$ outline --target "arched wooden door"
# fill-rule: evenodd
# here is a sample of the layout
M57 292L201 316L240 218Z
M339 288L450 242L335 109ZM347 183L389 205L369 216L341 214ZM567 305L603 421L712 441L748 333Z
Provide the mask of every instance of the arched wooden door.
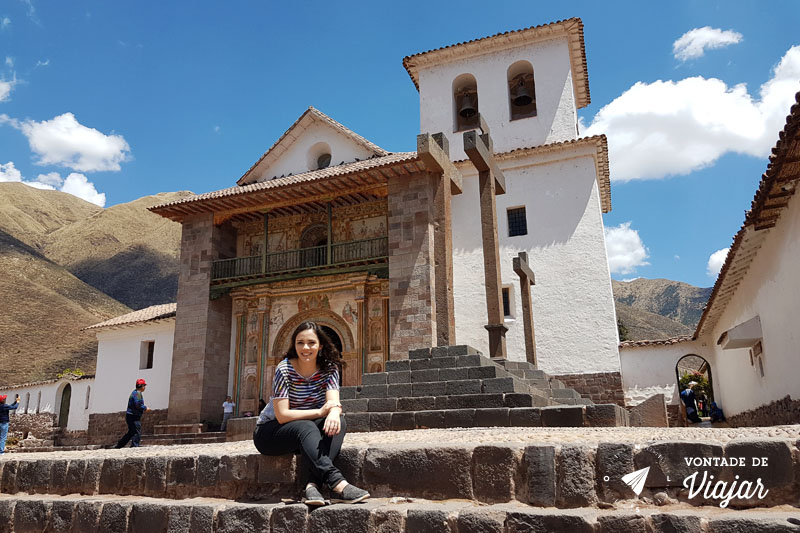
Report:
M68 423L70 402L71 402L71 386L68 382L65 386L62 392L61 400L60 404L58 426L61 428L66 428Z

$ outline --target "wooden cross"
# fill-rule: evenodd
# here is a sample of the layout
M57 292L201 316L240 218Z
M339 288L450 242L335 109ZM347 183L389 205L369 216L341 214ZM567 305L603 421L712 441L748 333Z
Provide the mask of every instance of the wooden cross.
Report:
M528 362L535 366L537 365L533 316L532 299L530 286L535 285L535 279L534 274L528 263L527 252L519 252L518 257L513 258L513 269L520 277L523 322L525 344L526 358Z
M504 316L502 304L502 293L497 224L496 194L505 194L505 180L502 172L496 164L493 154L493 144L489 134L489 129L483 117L479 115L479 123L482 134L478 135L475 130L463 133L464 151L478 171L482 241L484 264L488 325L484 326L489 331L489 356L493 358L506 359L506 352Z
M434 209L433 232L434 288L434 309L436 321L436 346L456 345L453 288L451 195L462 193L462 180L460 172L450 160L448 140L443 133L430 134L424 133L417 136L417 155L424 163L430 175Z

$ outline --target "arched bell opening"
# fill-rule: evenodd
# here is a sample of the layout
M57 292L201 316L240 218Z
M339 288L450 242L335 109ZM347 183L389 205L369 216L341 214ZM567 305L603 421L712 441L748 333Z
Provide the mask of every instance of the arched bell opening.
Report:
M454 132L463 131L477 128L479 124L479 111L477 82L474 76L470 74L462 74L455 79L452 88L453 100Z
M530 62L522 60L515 63L510 66L507 72L507 77L509 100L510 120L516 120L536 116L537 112L534 76L533 68Z

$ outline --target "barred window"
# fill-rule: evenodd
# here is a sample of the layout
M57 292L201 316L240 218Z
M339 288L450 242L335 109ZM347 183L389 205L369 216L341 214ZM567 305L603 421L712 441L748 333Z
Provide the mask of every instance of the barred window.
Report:
M509 236L514 236L527 235L527 224L525 206L521 207L507 209L508 228Z
M510 292L508 287L502 287L502 294L503 312L505 317L511 317L510 302Z

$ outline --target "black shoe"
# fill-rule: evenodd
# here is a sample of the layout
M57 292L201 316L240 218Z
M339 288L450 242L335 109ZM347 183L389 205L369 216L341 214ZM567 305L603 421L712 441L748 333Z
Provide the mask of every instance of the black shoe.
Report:
M331 499L331 503L347 503L352 504L360 502L370 497L370 493L365 490L359 488L351 484L347 484L344 488L341 493L332 491L333 496Z
M304 496L300 501L310 506L323 506L327 503L317 486L312 484L308 484L304 492Z

